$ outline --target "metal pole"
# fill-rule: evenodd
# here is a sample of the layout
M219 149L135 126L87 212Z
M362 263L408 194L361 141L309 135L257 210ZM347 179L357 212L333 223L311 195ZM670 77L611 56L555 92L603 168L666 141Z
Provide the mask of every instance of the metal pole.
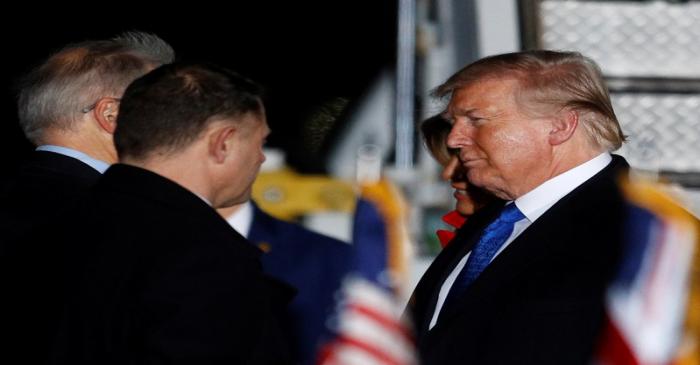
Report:
M416 4L415 0L399 0L398 17L397 48L396 98L396 136L395 140L396 162L396 167L401 170L406 170L413 167L414 137L414 86L415 52Z

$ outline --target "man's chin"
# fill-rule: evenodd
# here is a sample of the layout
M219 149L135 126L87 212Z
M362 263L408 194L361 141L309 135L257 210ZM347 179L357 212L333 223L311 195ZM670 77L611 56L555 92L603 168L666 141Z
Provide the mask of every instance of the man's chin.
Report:
M470 184L482 190L482 192L487 196L491 195L499 198L509 200L508 195L504 193L503 186L499 184L499 180L492 177L489 184L489 177L486 175L477 171L470 170L467 177Z

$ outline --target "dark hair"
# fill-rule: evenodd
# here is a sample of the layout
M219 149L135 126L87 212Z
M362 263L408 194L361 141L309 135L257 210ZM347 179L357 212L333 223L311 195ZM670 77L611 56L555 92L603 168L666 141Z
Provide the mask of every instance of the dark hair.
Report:
M156 67L174 61L174 51L167 43L155 35L141 32L128 32L108 40L87 41L69 45L54 54L24 77L20 82L18 109L19 122L27 138L35 144L41 144L45 129L74 130L76 124L82 117L84 109L102 97L112 97L119 98L131 82Z
M257 84L232 71L214 65L196 64L179 64L175 63L160 67L133 82L126 90L121 102L114 138L115 145L120 158L144 159L154 152L169 154L185 147L198 138L213 119L232 119L250 112L263 113L262 88Z
M448 163L452 155L451 151L447 145L447 138L451 130L451 124L444 118L442 114L438 114L423 121L420 125L421 134L424 142L428 150L438 163L444 165Z
M453 75L444 83L436 88L432 95L442 98L450 97L454 91L477 81L490 78L495 79L512 79L518 81L518 89L514 91L522 111L532 114L546 114L569 108L580 113L580 121L592 144L611 151L619 148L625 139L613 109L608 90L603 79L601 71L594 61L576 52L564 52L544 50L527 51L490 56L471 63Z

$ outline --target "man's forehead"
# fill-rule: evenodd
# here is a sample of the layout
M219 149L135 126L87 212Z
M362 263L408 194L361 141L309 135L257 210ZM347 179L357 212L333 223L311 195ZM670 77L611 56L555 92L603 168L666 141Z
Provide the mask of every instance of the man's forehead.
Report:
M514 92L519 84L516 79L490 78L486 78L471 82L454 90L446 109L446 115L468 115L473 112L494 109L498 109L498 106L514 97Z

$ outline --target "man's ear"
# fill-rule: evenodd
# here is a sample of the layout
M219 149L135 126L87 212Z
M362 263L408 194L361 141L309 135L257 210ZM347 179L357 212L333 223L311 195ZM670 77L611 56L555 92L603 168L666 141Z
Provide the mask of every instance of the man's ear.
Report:
M99 126L105 131L110 134L113 134L116 127L116 121L119 108L119 100L112 98L101 98L96 104L93 110L93 114Z
M209 143L208 147L210 156L218 163L223 163L230 154L233 148L234 136L238 132L235 126L230 125L220 125L212 128L208 134L208 139Z
M549 135L549 143L552 145L559 145L565 142L571 138L576 130L579 122L579 115L577 111L572 109L565 109L559 113L553 118L551 120Z

